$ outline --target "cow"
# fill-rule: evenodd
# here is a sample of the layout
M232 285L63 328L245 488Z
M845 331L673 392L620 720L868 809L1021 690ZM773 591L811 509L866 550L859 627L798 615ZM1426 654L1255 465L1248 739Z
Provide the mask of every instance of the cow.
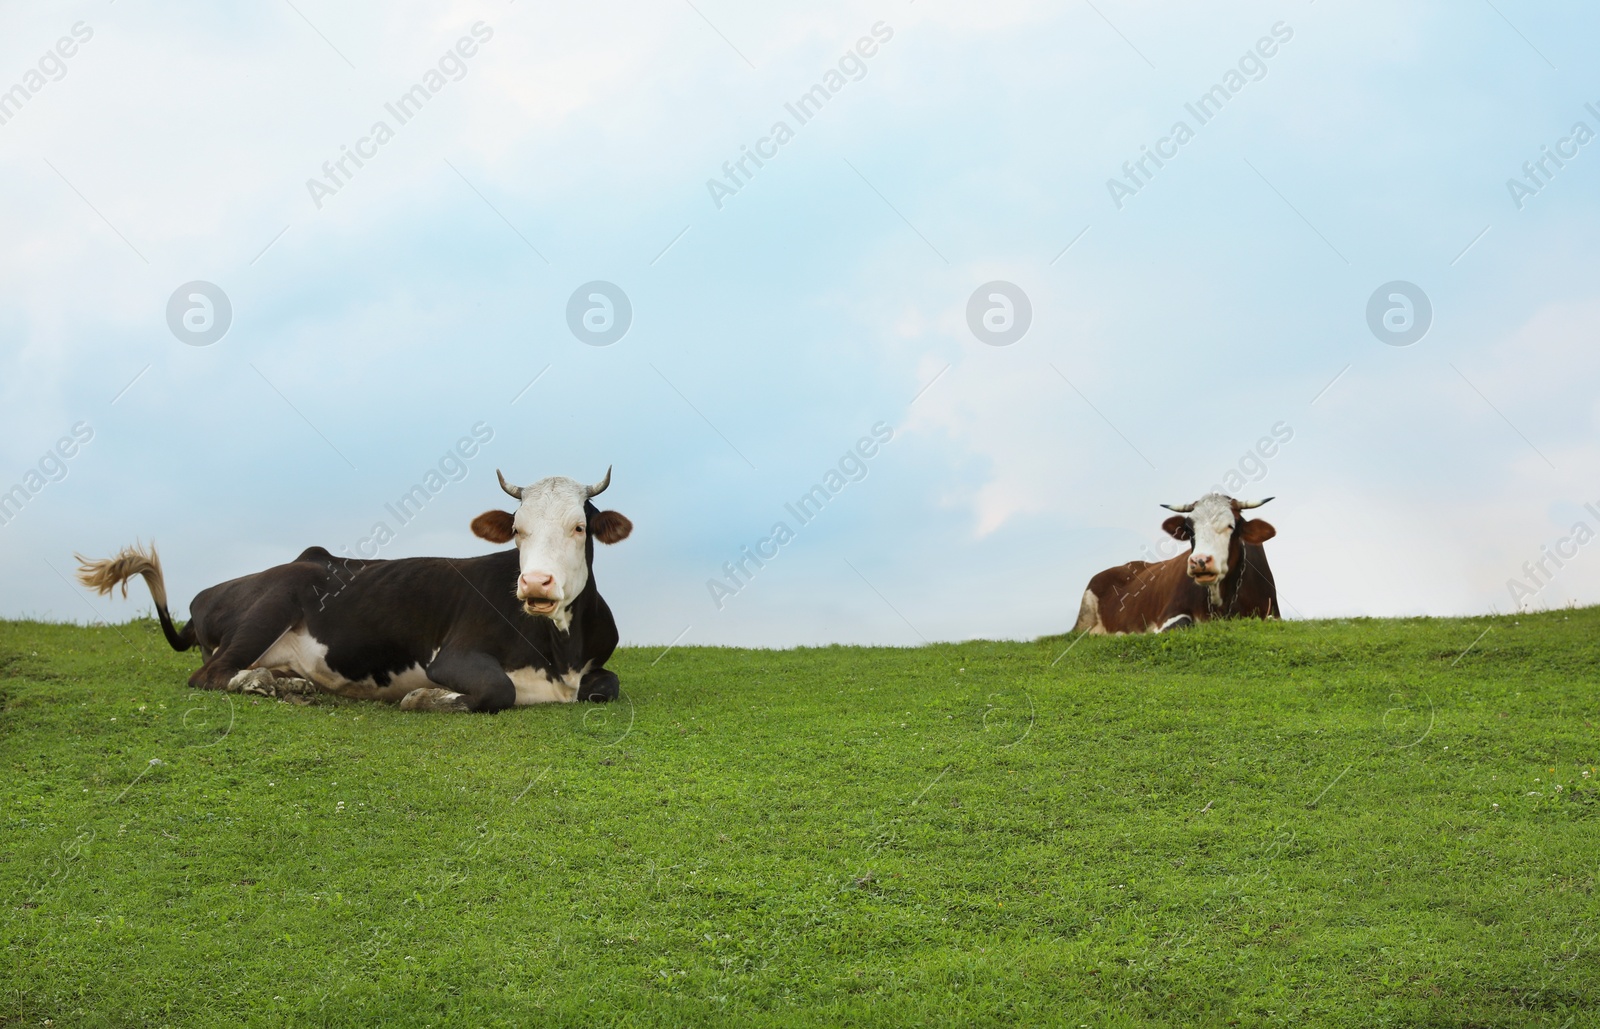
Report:
M178 631L169 614L163 573L155 547L132 546L106 561L79 558L79 581L103 595L141 575L150 589L164 636L176 651L200 647L203 665L189 678L190 687L267 692L274 677L297 677L340 696L392 702L407 710L494 712L534 703L615 700L619 691L619 677L604 667L620 636L592 575L595 542L617 543L633 531L629 518L591 502L610 485L611 469L592 487L564 477L549 477L525 487L511 486L497 469L501 489L519 501L515 511L489 510L471 521L472 532L493 543L515 542L515 548L473 558L353 559L312 546L291 562L207 588L194 597L190 620Z
M1274 618L1280 615L1274 581L1262 545L1276 534L1272 525L1260 519L1246 520L1241 513L1273 500L1242 501L1217 493L1209 493L1190 505L1160 505L1177 513L1163 522L1162 529L1177 540L1191 542L1190 553L1159 562L1136 561L1104 570L1091 579L1083 595L1075 632L1102 634L1159 632L1217 618L1234 617Z

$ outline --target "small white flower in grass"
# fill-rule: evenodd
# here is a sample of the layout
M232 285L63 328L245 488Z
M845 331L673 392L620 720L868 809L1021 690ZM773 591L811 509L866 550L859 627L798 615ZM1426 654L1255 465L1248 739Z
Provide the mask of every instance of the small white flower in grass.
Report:
M1491 803L1491 809L1496 811L1499 810L1500 806L1498 803Z
M1554 788L1555 792L1559 793L1563 790L1563 786L1560 784L1555 784Z

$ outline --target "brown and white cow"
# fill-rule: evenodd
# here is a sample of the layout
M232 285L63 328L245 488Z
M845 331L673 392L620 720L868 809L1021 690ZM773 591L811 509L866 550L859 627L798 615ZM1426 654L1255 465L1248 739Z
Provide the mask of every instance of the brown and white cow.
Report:
M1272 525L1260 519L1246 520L1241 512L1264 505L1270 498L1252 503L1211 492L1192 504L1162 506L1179 513L1165 520L1161 528L1176 539L1191 542L1190 553L1159 562L1136 561L1104 570L1091 579L1083 596L1075 631L1108 634L1159 632L1216 618L1235 617L1273 618L1280 615L1274 581L1262 545L1276 534Z

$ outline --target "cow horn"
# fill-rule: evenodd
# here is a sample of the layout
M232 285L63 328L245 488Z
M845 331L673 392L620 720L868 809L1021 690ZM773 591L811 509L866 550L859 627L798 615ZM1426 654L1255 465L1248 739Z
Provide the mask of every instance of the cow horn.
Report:
M598 483L588 488L588 496L591 498L604 492L609 487L612 469L609 465L608 469L602 480Z
M509 485L498 468L496 472L501 487L507 494L521 501L523 488Z
M1274 497L1268 497L1258 501L1236 501L1237 507L1241 510L1252 509L1257 508L1274 499Z
M1178 513L1189 513L1194 510L1195 504L1190 502L1189 504L1175 505L1161 504L1162 507Z

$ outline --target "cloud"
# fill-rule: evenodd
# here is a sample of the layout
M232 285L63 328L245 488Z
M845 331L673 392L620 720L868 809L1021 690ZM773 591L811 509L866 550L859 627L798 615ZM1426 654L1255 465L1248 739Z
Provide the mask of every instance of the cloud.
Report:
M163 542L175 599L321 544L352 540L464 430L482 419L497 431L487 458L518 477L617 470L614 493L640 529L600 571L628 639L775 644L1029 635L1065 629L1089 574L1160 545L1158 505L1205 491L1281 422L1294 433L1248 489L1275 494L1271 551L1284 597L1305 615L1479 612L1504 603L1506 578L1567 529L1597 480L1593 181L1600 159L1586 150L1523 212L1506 202L1503 179L1580 114L1583 99L1540 58L1568 67L1595 16L1560 9L1519 15L1520 39L1487 9L1465 17L1440 5L1168 10L1165 5L925 4L873 12L840 3L792 9L623 3L557 10L407 3L380 11L308 5L197 12L27 9L0 43L0 81L27 68L80 16L95 37L0 133L0 186L11 199L1 254L0 488L22 475L69 426L87 419L96 440L1 533L6 613L80 619L93 611L45 563L155 535ZM881 462L723 613L706 603L704 582L878 419L898 433ZM1119 212L1104 185L1274 23L1289 20L1295 40ZM719 211L705 187L881 18L895 38ZM480 21L494 36L318 209L306 188ZM394 552L480 553L465 521L499 500L486 464L435 501ZM1419 284L1436 310L1430 334L1406 349L1374 340L1363 314L1373 288L1398 277ZM573 339L563 313L574 288L599 277L625 289L636 315L627 337L606 348ZM229 334L208 348L174 340L163 315L174 288L197 278L221 285L235 309ZM965 324L968 297L996 278L1027 292L1034 324L1008 347L982 344ZM1563 570L1548 597L1600 601L1600 559L1585 553Z

